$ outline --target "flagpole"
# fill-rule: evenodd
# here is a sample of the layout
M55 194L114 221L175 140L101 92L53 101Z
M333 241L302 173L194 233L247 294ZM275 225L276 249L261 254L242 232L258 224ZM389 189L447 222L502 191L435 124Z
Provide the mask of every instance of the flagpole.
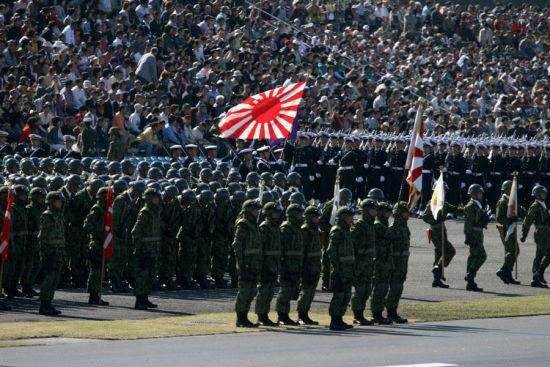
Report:
M441 239L442 237L441 244L441 255L442 253L441 260L441 273L442 277L444 277L445 269L445 225L443 221L441 228Z
M105 260L104 249L102 252L102 257L101 272L99 288L99 300L101 301L102 296L103 284L105 269Z

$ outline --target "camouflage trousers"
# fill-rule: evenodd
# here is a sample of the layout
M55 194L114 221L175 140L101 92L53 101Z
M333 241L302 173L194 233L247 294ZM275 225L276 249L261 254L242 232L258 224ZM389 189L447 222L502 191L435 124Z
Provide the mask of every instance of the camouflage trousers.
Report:
M320 276L320 275L314 275L307 278L303 278L300 287L300 293L297 304L297 309L298 313L308 313L311 307L316 291Z
M545 239L537 238L537 235L535 239L536 248L536 252L532 268L533 274L539 273L543 273L550 264L550 239L544 238Z
M40 260L38 248L37 233L32 234L34 235L28 237L26 243L25 257L23 267L21 279L21 283L24 289L31 288L35 283L38 274L40 270Z
M333 295L330 303L329 310L329 315L332 317L340 317L344 316L346 312L352 296L352 290L353 280L350 276L349 278L339 276L336 272L333 275Z
M369 259L365 261L360 263L356 268L353 284L354 289L354 293L351 302L352 310L357 311L363 311L366 307L366 303L371 294L373 285L373 259Z
M206 277L209 273L211 269L212 244L211 237L204 237L198 242L197 249L195 276L197 279L200 278Z
M276 276L274 277L262 277L259 283L258 290L258 294L256 298L255 307L255 314L268 314L270 310L271 303L274 297L276 286Z
M159 243L148 243L146 244L139 244L136 248L135 254L136 260L136 269L134 293L137 296L145 296L149 295L158 273L158 251Z
M328 287L330 282L331 270L330 257L329 259L328 250L327 252L329 242L328 241L328 235L327 233L326 238L323 239L322 243L323 247L322 256L322 285L326 287Z
M432 233L432 242L434 246L434 267L440 267L441 265L443 255L442 246L442 242L444 245L444 263L445 269L450 264L456 253L456 251L454 247L446 237L444 241L440 229L434 229Z
M371 299L371 310L373 314L383 312L385 305L386 297L388 292L391 273L391 267L389 263L375 263L374 271L373 286L373 291Z
M474 242L469 244L469 255L467 261L467 274L472 274L474 277L478 271L484 263L487 257L486 251L482 242Z
M125 239L115 236L113 239L113 255L109 262L109 272L110 278L114 285L120 286L122 282L125 278L125 274L129 271L129 255L127 243L129 243Z
M290 303L295 294L299 292L300 281L297 279L295 280L281 280L280 290L277 298L276 307L276 311L279 313L289 314L290 310Z
M87 290L89 294L100 294L102 287L101 281L101 277L102 255L103 257L102 249L102 245L98 243L91 244L91 246L89 253L89 257L88 261L90 266L90 269L87 284Z
M501 269L507 272L512 272L518 256L520 252L519 246L518 245L517 238L513 233L509 239L503 242L504 250L504 262Z
M60 280L61 272L63 268L64 262L64 257L65 251L66 250L62 249L56 253L55 252L46 256L43 256L42 261L42 268L44 275L43 280L40 287L40 297L39 295L41 301L52 301L54 297L54 294Z
M197 264L197 248L200 244L201 241L197 239L193 239L186 237L182 238L179 238L180 248L179 250L177 270L178 274L178 280L188 279L189 280L193 278Z
M398 308L400 299L404 288L404 284L406 280L408 264L408 256L394 256L394 261L393 259L394 266L391 272L389 282L389 289L388 294L386 300L386 306L387 310L395 310Z
M160 245L159 264L159 277L160 281L169 284L172 280L176 273L178 250L178 242L175 238L167 237L163 237L162 241Z
M82 228L69 228L66 244L69 274L77 285L80 285L84 283L88 275L88 240Z
M220 236L214 236L212 240L212 247L211 251L212 257L212 269L211 273L214 278L223 278L224 275L228 268L230 244L226 237Z
M8 261L5 265L4 277L3 282L3 286L8 294L15 290L16 290L22 275L27 256L25 249L25 241L17 242L17 236L14 241L10 244Z
M258 281L240 280L238 282L238 291L236 299L235 308L236 313L248 313L252 302L257 293L257 289Z

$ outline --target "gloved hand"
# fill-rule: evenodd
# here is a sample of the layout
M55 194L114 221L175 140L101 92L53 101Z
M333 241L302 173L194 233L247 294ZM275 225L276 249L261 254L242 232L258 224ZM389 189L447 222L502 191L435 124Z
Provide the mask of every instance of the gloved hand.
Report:
M310 175L309 178L310 181L314 181L315 177L312 175Z
M518 186L518 189L522 189L523 187L522 183L521 185L520 183Z
M363 181L363 177L359 176L360 177L356 177L356 182L358 183L362 183Z
M317 163L318 165L322 165L323 163L323 161L322 160L318 160Z
M486 185L487 188L491 188L492 186L493 185L489 182L487 182Z
M366 162L364 165L363 163L363 167L366 169L370 168L369 167L369 166Z
M466 169L466 174L472 174L472 171L468 169L467 171Z
M279 159L275 162L280 165L284 164L284 160L280 159Z
M520 240L522 243L525 242L526 238L525 234L524 236L523 234L521 238L520 239Z
M316 173L315 176L317 178L321 178L321 174L320 173Z
M380 182L385 182L385 177L384 176L380 176Z
M461 185L461 189L464 189L466 186L467 185L463 182L462 181L460 187Z
M334 160L335 159L331 159L327 162L332 165L335 163Z

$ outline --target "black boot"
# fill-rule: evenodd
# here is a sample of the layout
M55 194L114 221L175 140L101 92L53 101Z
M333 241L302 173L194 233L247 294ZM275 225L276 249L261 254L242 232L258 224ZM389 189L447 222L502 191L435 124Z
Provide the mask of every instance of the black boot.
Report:
M90 293L88 302L90 305L107 306L109 305L109 302L105 301L100 298L99 294L95 293Z
M319 325L319 322L317 321L312 320L309 316L307 312L300 312L299 315L298 319L305 325Z
M237 315L237 320L236 325L237 327L250 328L254 328L258 326L249 320L246 312L238 312Z
M441 278L434 278L433 282L432 283L432 287L437 288L435 287L444 288L446 289L450 286L444 283L443 282Z
M136 296L135 307L135 309L140 310L147 310L147 306L144 302L144 296Z
M522 283L521 282L513 278L512 272L508 272L507 277L509 283L514 285L518 285Z
M341 324L344 328L344 329L348 330L346 329L352 329L354 325L348 324L347 323L343 321L343 317L341 315L339 318Z
M61 312L57 310L52 306L50 301L41 301L40 305L39 314L47 316L56 316L60 314L61 314Z
M384 325L391 325L392 323L392 321L388 319L383 317L382 312L373 312L373 321L375 324Z
M267 313L265 314L258 314L258 324L262 326L276 327L280 325L279 324L274 322L271 319L270 321L269 317Z
M446 281L446 279L443 275L440 267L439 266L435 266L432 270L432 272L434 276L434 278L437 278L441 280Z
M149 295L145 296L144 297L144 303L147 307L148 308L157 308L158 306L158 305L153 303L149 301L148 296Z
M539 273L535 273L533 276L533 279L531 283L531 287L544 288L548 288L548 285L547 285L541 282L540 275Z
M223 278L218 277L216 278L215 279L215 287L219 289L223 289L228 288L228 285Z
M396 309L388 309L388 317L391 321L396 323L397 324L403 324L408 323L408 320L399 316L397 313Z
M346 328L342 321L342 318L337 316L331 316L331 321L329 327L330 330L338 331L342 331L346 330Z
M0 311L10 311L12 308L4 303L1 299L0 301Z
M298 326L299 324L298 322L294 321L289 317L288 313L280 313L279 311L278 316L278 321L280 325L291 326Z
M366 319L364 316L364 311L362 310L354 310L353 313L354 313L354 317L353 324L357 324L363 326L370 326L374 324L375 323L371 320Z
M24 287L23 288L23 292L26 298L32 298L39 295L32 287L28 286Z
M544 277L544 271L546 270L542 270L540 271L539 272L539 281L544 284L547 285L547 282Z
M14 288L8 290L7 293L7 298L9 299L13 299L17 297L20 298L26 296L16 288L18 287L14 287Z
M466 286L466 290L471 291L479 292L483 292L483 288L478 287L478 286L472 278L470 281L469 279Z
M501 268L496 273L497 276L506 284L510 284L508 277L508 275L507 271Z
M197 283L199 284L200 288L201 289L206 290L213 289L214 287L214 285L210 283L206 277L204 276L202 276L197 279Z
M200 286L191 278L184 278L180 283L181 288L184 290L196 290L200 289Z

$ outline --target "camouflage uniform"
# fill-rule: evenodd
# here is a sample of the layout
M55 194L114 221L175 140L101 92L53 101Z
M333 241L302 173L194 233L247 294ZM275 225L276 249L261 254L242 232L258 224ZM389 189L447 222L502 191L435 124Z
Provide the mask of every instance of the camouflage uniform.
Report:
M201 200L202 192L199 196L200 221L198 221L200 240L197 247L197 262L195 272L195 278L202 288L205 289L211 288L211 285L207 277L211 269L212 241L214 226L215 206L213 202L213 194L212 196L212 200Z
M192 194L192 200L185 201L182 194L182 218L180 228L177 234L177 239L179 243L178 270L178 280L181 286L186 289L191 289L195 284L192 279L196 268L197 260L197 249L201 242L198 222L200 219L200 208L194 194L189 189L189 194Z
M351 299L354 274L354 265L355 261L353 240L351 236L351 227L347 224L345 220L347 216L353 216L353 211L348 208L339 208L335 224L331 229L329 236L329 244L328 251L333 271L333 294L329 308L329 313L331 317L331 329L344 329L352 326L344 323L342 319L346 312L349 303Z
M89 240L86 233L83 230L84 222L87 215L95 203L95 193L86 188L78 192L72 199L66 196L67 204L65 213L68 221L67 236L68 241L66 245L70 272L71 276L77 287L83 287L88 276L87 272L89 268L88 255Z
M254 326L248 319L247 315L252 301L256 295L258 282L260 280L262 263L262 245L260 233L257 222L256 210L260 209L259 203L254 200L248 200L243 204L243 208L236 224L236 230L233 245L236 254L238 274L239 278L238 285L239 290L236 299L235 308L237 315L237 326L249 327Z
M323 254L322 257L322 281L323 289L327 290L329 288L330 278L330 261L327 250L328 250L329 235L331 228L330 220L333 208L333 199L324 204L321 213L320 222L321 238Z
M305 221L301 228L304 250L304 257L302 266L301 287L301 292L298 301L297 308L300 320L306 324L318 324L318 322L311 320L308 315L315 293L321 273L321 266L322 246L320 238L319 223L314 219L320 217L320 213L316 207L310 206L304 211Z
M149 188L145 191L143 196L145 204L138 214L137 220L131 232L135 246L136 270L134 293L136 297L136 309L152 308L157 306L149 302L148 297L151 291L157 272L159 245L162 239L160 212L160 207L152 201L157 196L160 202L160 193L154 189Z
M504 262L501 268L497 274L500 277L504 278L505 283L515 282L511 275L519 253L519 248L517 240L517 233L515 233L516 222L517 218L508 218L507 214L508 210L509 195L503 194L497 203L496 210L496 218L499 224L502 225L505 237L500 239L503 243L505 253L504 258ZM506 234L510 225L513 225L514 232L506 240Z
M472 198L464 208L465 221L464 225L465 243L469 248L469 256L467 262L467 271L466 280L472 287L475 283L474 280L478 270L481 268L487 257L483 242L484 239L483 230L487 226L488 220L487 214L481 209L481 204Z
M230 242L232 237L232 228L235 223L233 219L228 200L224 200L222 201L217 201L216 204L214 220L214 232L212 238L212 275L216 282L216 287L223 288L227 287L223 278L228 267Z
M301 214L303 213L303 208L296 204L291 204L286 211L287 220L283 222L280 228L281 232L281 269L280 278L281 286L279 294L277 298L276 309L279 316L279 321L281 324L296 325L298 324L291 320L288 315L290 311L290 301L298 293L300 284L304 254L304 246L302 234L300 229L302 222Z
M178 250L179 246L176 238L182 216L181 215L182 210L179 202L175 196L174 198L164 204L161 211L162 233L162 240L160 246L159 271L159 279L160 283L166 284L169 289L175 289L175 284L173 283L173 279L176 273Z
M59 282L64 261L65 253L65 222L62 209L56 208L54 204L56 200L63 200L63 195L58 192L52 192L47 195L48 209L41 215L38 238L40 250L40 255L44 277L40 289L40 298L41 304L40 309L40 313L51 315L61 313L55 310L51 304L56 289Z
M378 215L374 223L375 241L374 279L373 280L373 291L371 299L371 311L375 322L383 324L392 323L382 316L385 305L386 297L388 292L392 269L393 268L391 252L391 233L389 229L388 219L384 215L385 211L391 210L390 206L386 203L379 203L379 210Z
M528 234L530 228L533 224L535 226L534 239L536 246L536 254L532 266L533 280L539 283L542 281L545 285L543 275L550 262L550 214L544 202L537 200L535 200L529 209L522 226L522 241L524 241Z
M274 296L279 271L281 254L280 233L278 220L273 219L273 212L281 213L282 209L273 203L267 203L263 209L265 219L259 226L262 246L262 259L260 280L258 290L258 295L256 299L255 311L261 324L268 326L276 325L268 319L271 302Z

